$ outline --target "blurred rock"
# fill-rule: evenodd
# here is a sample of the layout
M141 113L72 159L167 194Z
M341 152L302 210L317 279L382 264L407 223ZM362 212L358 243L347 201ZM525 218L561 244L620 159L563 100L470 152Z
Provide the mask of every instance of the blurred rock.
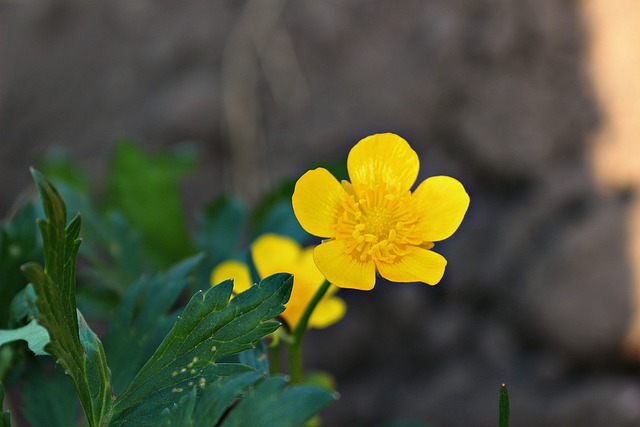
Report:
M433 248L449 260L444 279L437 287L380 282L370 293L340 291L349 305L347 318L327 330L310 332L305 344L308 366L334 373L342 399L326 410L325 419L330 426L370 425L399 418L429 421L438 426L496 426L498 387L506 381L511 390L513 426L637 426L640 379L620 359L623 342L634 356L640 348L639 282L640 226L637 135L637 54L629 50L637 35L637 6L632 0L568 2L537 0L387 2L190 0L185 2L44 0L0 1L0 215L6 216L18 194L32 187L27 168L55 144L67 147L98 182L115 139L124 136L151 150L186 140L200 141L203 168L183 186L190 213L221 191L235 191L252 204L275 182L344 157L358 139L374 132L391 131L406 137L421 157L420 179L441 173L461 179L472 197L469 213L457 234Z

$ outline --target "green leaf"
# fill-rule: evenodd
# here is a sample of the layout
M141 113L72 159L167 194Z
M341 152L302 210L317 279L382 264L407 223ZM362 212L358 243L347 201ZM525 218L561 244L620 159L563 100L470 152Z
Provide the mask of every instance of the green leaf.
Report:
M197 249L207 254L212 267L224 260L229 258L233 255L247 224L248 214L246 206L237 198L226 196L221 196L206 206L199 220L195 240Z
M10 317L12 321L9 326L16 326L24 323L24 321L29 321L33 319L40 319L40 314L35 301L37 297L34 288L32 284L28 284L23 290L16 294L10 306Z
M286 387L286 380L280 375L267 378L254 389L250 391L239 401L237 405L224 420L221 426L226 427L258 426L265 427L278 427L299 426L309 420L321 409L335 399L334 394L325 389L307 385L298 385Z
M187 427L194 426L217 425L225 413L246 391L246 390L264 377L259 372L247 372L229 377L221 378L210 384L206 385L198 397L197 406L192 404L195 400L196 395L193 390L176 404L163 410L161 425Z
M291 202L291 198L294 190L295 182L290 180L286 180L279 185L269 194L264 198L256 210L252 219L253 237L256 238L261 235L268 232L290 237L297 241L302 242L309 240L311 236L301 227L294 214Z
M0 382L0 427L11 427L10 416L10 415L9 411L4 411L2 410L3 406L4 396L5 394L3 385Z
M152 355L175 321L176 315L169 312L189 281L189 275L202 259L199 255L190 258L176 265L166 273L158 274L152 277L146 276L137 280L124 297L120 305L110 321L109 332L104 341L105 348L112 372L112 383L115 394L119 396L144 364Z
M510 410L509 405L509 398L507 388L505 384L502 383L499 396L499 427L509 427L509 415Z
M192 418L192 422L193 426L211 425L217 425L228 409L236 401L245 393L248 388L264 377L258 372L249 372L231 377L221 379L211 384L202 395L199 402L194 411Z
M32 359L28 364L27 371L20 388L23 402L22 413L32 427L65 427L78 425L78 400L71 379L63 373L61 369L46 369L50 374L45 374L45 368L41 362L50 360L44 358Z
M241 238L248 224L248 211L245 205L238 198L227 196L221 196L206 206L198 219L197 227L195 235L195 241L197 249L205 254L205 258L198 272L198 279L195 284L200 290L210 286L210 276L214 267L224 260L235 257Z
M155 155L149 155L128 141L120 141L116 148L115 154L110 166L107 187L107 194L110 208L121 211L133 226L142 231L147 251L163 265L177 261L192 252L187 230L187 225L179 192L179 180L195 166L195 152L185 150Z
M11 221L0 224L0 330L10 326L9 304L17 293L26 285L27 281L20 271L20 266L28 261L40 258L40 248L36 238L37 230L35 224L36 215L34 206L28 202L16 214Z
M13 341L20 340L27 341L30 350L37 355L47 355L48 353L43 349L49 342L49 335L46 329L38 324L36 320L33 320L24 326L16 329L6 330L0 330L0 346Z
M239 364L217 363L226 357L254 347L261 338L277 329L279 323L271 320L282 312L290 294L293 279L290 274L281 273L269 277L230 300L233 284L230 279L204 292L199 292L194 295L172 329L154 354L132 381L128 388L116 401L113 408L112 426L153 424L161 411L188 393L195 384L202 387L218 378L252 369Z
M64 202L55 188L40 172L32 169L32 175L41 197L46 219L38 221L43 239L45 268L35 263L30 263L23 266L24 273L34 286L37 296L36 303L41 315L40 322L48 331L51 339L45 350L57 358L57 362L72 379L81 403L91 426L100 426L106 418L112 401L109 380L109 374L103 348L97 337L88 327L81 316L77 315L75 292L75 269L76 257L80 243L78 237L81 223L79 214L67 225L67 214Z
M179 402L171 409L167 408L164 409L160 416L161 420L159 424L160 427L170 426L175 427L193 427L192 416L196 404L197 394L197 387L193 386L190 393L182 397Z
M177 403L163 411L160 426L189 427L220 425L224 427L244 426L277 427L299 426L309 420L322 408L335 398L334 394L328 390L308 385L286 386L286 381L283 376L264 377L255 371L217 380L199 393L194 388Z

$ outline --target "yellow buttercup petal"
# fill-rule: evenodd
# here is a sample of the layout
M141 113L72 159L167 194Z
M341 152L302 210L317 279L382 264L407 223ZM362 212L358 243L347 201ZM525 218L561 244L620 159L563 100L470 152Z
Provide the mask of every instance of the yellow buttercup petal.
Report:
M456 179L446 176L435 176L424 180L418 187L412 196L417 208L420 212L421 217L418 227L424 240L434 242L443 240L451 236L457 229L461 223L468 208L470 199L462 184Z
M241 262L233 260L229 260L221 263L215 267L211 274L210 280L212 286L220 283L229 279L234 279L234 293L240 293L250 288L253 284L248 266Z
M342 288L349 288L361 290L370 290L374 287L376 278L375 271L375 265L373 261L369 260L362 262L350 256L346 253L346 242L343 240L330 240L322 243L314 249L314 257L317 267L330 283Z
M442 279L447 261L443 256L430 250L414 247L410 253L399 258L394 263L376 262L376 266L381 276L390 281L395 282L422 282L431 285L437 284Z
M294 275L294 280L298 280L305 283L308 283L317 288L321 286L325 279L324 275L317 268L314 258L314 247L308 247L301 251L298 259L292 272ZM328 295L336 292L335 287L330 287L326 294Z
M325 328L337 322L343 318L346 312L346 305L345 301L337 297L331 297L329 298L324 298L319 302L309 320L309 327L318 328Z
M252 258L259 276L263 278L279 272L285 272L292 273L291 268L298 259L301 251L299 244L294 240L290 238L270 233L261 236L252 244L251 248Z
M348 157L347 164L349 176L356 191L362 186L372 189L380 185L389 187L389 191L398 192L404 192L410 190L417 178L419 169L419 160L416 153L402 137L389 133L371 135L363 139L352 148Z
M321 237L329 238L335 236L334 224L337 216L340 202L347 196L343 187L330 172L323 168L307 171L297 182L292 198L292 204L295 215L303 228L311 234Z

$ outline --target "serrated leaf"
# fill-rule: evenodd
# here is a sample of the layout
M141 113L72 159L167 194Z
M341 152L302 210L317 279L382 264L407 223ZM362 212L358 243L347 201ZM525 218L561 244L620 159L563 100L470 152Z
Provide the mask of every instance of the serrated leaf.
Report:
M264 336L276 330L280 323L271 320L282 312L290 294L293 279L291 275L282 273L271 276L230 300L234 282L229 280L204 292L199 292L194 295L159 348L136 376L127 389L116 401L113 407L112 426L127 425L147 425L155 420L162 409L169 406L190 391L193 385L203 386L223 376L252 369L239 364L223 364L217 362L229 356L251 348Z
M103 341L112 372L112 385L116 395L122 393L138 371L151 356L168 332L175 321L177 315L170 312L180 294L188 283L188 277L201 260L202 256L198 255L181 262L165 273L158 274L152 277L146 276L137 280L124 297L121 303L111 319L108 334Z
M249 426L272 427L290 427L299 426L312 418L321 409L335 399L334 394L326 389L307 385L297 385L286 387L286 379L279 375L267 378L254 389L248 392L222 422L221 427L238 427Z
M249 372L218 380L206 389L202 395L198 404L195 408L192 418L193 426L212 425L217 425L225 413L232 405L251 386L264 377L258 372Z
M48 353L43 349L49 342L49 335L46 329L38 324L36 320L32 320L26 325L19 328L8 330L0 330L0 346L13 341L22 340L26 341L31 351L37 355L47 355Z
M257 371L265 375L270 372L267 347L263 341L259 341L254 348L242 352L238 354L238 362L253 368Z
M40 172L32 169L32 175L41 197L46 219L38 221L43 239L45 268L35 263L30 263L23 266L24 273L33 285L37 295L36 303L41 315L40 322L48 331L51 341L46 347L46 351L55 356L58 362L72 379L81 403L91 426L100 426L106 418L112 401L109 382L109 375L103 348L97 337L77 314L75 292L75 264L80 241L78 237L81 225L80 216L76 216L68 225L66 207L58 192Z
M2 383L0 383L0 427L11 427L10 416L10 415L9 411L2 411L3 405L5 392Z
M192 386L190 393L182 397L178 403L171 408L165 408L160 416L161 420L158 424L161 427L189 427L193 426L192 417L193 411L195 407L197 398L197 386Z
M199 394L195 388L177 403L163 410L160 425L165 426L194 427L201 426L212 426L217 425L223 416L237 399L250 387L262 379L262 375L257 372L249 372L219 379L212 383L205 386Z

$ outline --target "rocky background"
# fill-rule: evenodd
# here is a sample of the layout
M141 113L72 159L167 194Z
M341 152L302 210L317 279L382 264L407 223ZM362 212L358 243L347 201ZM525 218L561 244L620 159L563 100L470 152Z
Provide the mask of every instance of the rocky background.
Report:
M187 140L197 141L202 153L202 168L184 184L185 201L192 211L222 191L234 191L253 203L279 180L342 157L361 137L384 130L402 134L422 156L421 175L447 174L462 180L471 195L471 208L457 235L437 247L450 261L444 280L436 287L380 283L372 293L340 292L349 304L349 315L337 326L308 334L306 353L310 367L334 373L342 397L322 415L328 426L370 426L393 420L422 420L434 426L496 426L499 383L507 382L511 394L512 426L640 426L639 322L635 318L640 285L640 101L639 6L632 0L555 1L551 0L304 1L267 0L229 1L109 0L0 0L0 216L9 215L16 197L32 189L27 167L53 147L64 147L93 174L98 186L116 138L124 136L153 151Z

